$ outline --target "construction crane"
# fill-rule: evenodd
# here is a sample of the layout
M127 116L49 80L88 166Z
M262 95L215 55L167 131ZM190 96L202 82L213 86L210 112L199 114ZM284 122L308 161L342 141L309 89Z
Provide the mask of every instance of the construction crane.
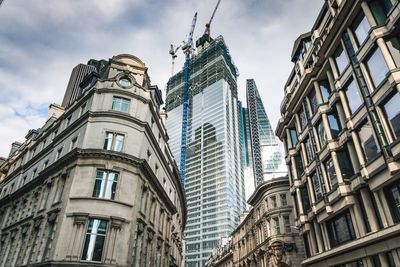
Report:
M173 76L174 72L175 59L177 58L177 54L176 54L179 49L182 46L180 45L177 47L175 49L172 43L170 47L169 54L171 55L172 59L172 65L171 76Z
M218 0L218 1L213 12L211 17L209 21L206 25L206 28L204 34L205 35L211 36L210 29L211 24L216 12L219 5L221 1L222 0Z
M180 172L180 176L182 185L186 184L185 183L185 170L187 146L187 130L188 118L189 96L189 90L190 68L191 68L190 63L190 57L193 51L193 34L195 27L197 19L197 11L193 18L189 34L187 40L183 43L182 49L185 55L185 60L183 72L184 83L183 90L183 101L182 124L181 145Z

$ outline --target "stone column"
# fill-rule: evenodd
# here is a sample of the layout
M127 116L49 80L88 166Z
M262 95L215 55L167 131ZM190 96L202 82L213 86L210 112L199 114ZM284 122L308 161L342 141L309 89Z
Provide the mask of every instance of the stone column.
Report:
M381 267L390 267L389 262L388 262L385 254L384 253L380 253L379 255L379 259L381 263Z
M328 58L331 69L332 69L333 75L334 80L335 80L339 79L339 75L340 75L336 65L336 63L333 57L331 56ZM329 79L329 76L328 77Z
M338 160L336 151L332 151L331 154L332 159L338 182L339 186L341 183L342 185L344 181L341 173L339 161Z
M382 205L379 195L377 191L373 192L373 193L378 210L382 223L384 228L388 227L388 221L387 221L383 206Z
M316 81L313 82L313 83L316 95L316 97L318 104L320 104L324 102L322 96L319 86L318 82Z
M360 140L358 136L355 131L351 131L351 137L352 135L353 142L356 152L357 157L361 166L364 166L365 164L364 156L363 151Z
M324 128L328 141L333 139L332 137L332 133L331 133L329 124L327 115L328 114L324 113L322 115L322 121Z
M324 252L325 250L324 244L322 238L322 233L319 225L316 220L313 220L314 228L317 242L318 246L320 249L319 253L320 252Z
M384 40L383 38L378 38L376 42L381 51L384 58L389 69L396 69L396 66L394 61Z

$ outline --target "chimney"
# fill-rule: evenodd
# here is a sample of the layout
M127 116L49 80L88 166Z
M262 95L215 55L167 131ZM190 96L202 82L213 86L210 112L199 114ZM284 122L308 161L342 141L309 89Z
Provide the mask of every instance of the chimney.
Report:
M50 117L58 118L63 114L65 110L64 107L61 106L57 104L53 103L54 104L50 104L48 114L48 118L46 119L52 118Z
M9 157L11 157L18 149L22 144L18 142L17 143L16 141L12 143L10 152L8 156Z

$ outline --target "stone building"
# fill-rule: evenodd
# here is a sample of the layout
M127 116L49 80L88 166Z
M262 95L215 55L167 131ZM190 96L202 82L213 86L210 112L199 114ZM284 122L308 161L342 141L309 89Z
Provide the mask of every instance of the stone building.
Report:
M303 243L294 225L294 220L292 211L293 207L289 193L289 182L287 177L269 179L259 184L248 202L253 207L249 212L244 214L240 224L231 234L231 240L226 244L224 244L214 250L206 265L208 267L260 267L301 266L300 262L304 259L305 253Z
M285 86L285 95L281 107L282 116L275 132L285 144L291 191L295 204L295 219L304 242L307 258L302 262L302 266L369 267L383 266L388 267L400 266L400 94L400 3L396 0L331 0L325 2L311 31L302 35L296 40L292 54L292 60L295 65Z
M14 143L12 152L2 164L0 190L0 267L19 266L177 266L183 266L183 251L182 234L186 221L185 197L179 181L178 169L167 144L168 138L160 109L162 103L161 92L157 87L151 85L145 64L135 56L123 54L114 57L108 61L89 61L96 70L85 76L72 74L71 79L82 79L78 87L68 93L71 99L64 98L65 106L51 105L48 120L40 129L30 131L22 144Z

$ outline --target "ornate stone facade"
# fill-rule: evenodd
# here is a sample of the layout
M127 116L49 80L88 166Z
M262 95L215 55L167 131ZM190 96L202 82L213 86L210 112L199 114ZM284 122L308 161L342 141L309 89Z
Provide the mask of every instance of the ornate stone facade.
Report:
M266 267L301 266L300 263L304 258L304 247L296 229L293 226L292 203L289 196L289 182L287 176L266 181L258 185L255 191L247 202L253 207L244 217L239 227L235 229L231 235L231 240L226 244L215 249L206 266L231 267Z
M182 234L186 220L185 198L179 180L178 169L167 144L168 138L160 109L162 102L160 90L155 86L151 86L146 67L140 59L131 55L118 55L107 61L89 61L97 70L82 78L78 92L68 92L74 97L66 107L51 105L48 121L40 129L30 131L25 142L17 147L1 166L2 180L0 187L0 266L94 266L183 266L183 249Z

